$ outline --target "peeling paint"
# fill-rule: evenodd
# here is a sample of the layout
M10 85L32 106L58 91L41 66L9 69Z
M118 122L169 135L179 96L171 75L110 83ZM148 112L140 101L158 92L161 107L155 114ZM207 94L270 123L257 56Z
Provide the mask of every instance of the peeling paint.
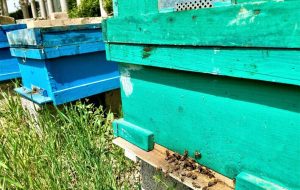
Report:
M212 73L214 75L219 75L221 71L220 70L219 68L215 67L214 66Z
M255 14L255 12L251 10L247 10L246 8L242 7L239 12L236 18L230 21L227 26L238 25L245 25L251 23L253 23L254 22L256 17L259 14Z
M126 96L129 97L133 92L133 83L131 81L131 75L130 71L137 71L142 69L143 67L144 66L134 65L128 65L127 67L121 70L120 83L121 81L122 87L122 88Z
M221 50L216 48L214 50L214 54L218 54Z

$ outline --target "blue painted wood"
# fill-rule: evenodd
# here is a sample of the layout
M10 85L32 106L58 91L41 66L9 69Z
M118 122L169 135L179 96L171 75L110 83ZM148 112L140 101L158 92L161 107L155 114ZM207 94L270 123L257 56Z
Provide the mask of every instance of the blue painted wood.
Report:
M38 104L43 104L51 102L55 105L59 105L111 90L119 88L119 72L116 63L106 61L105 46L102 37L101 24L88 24L86 25L79 25L58 27L38 28L21 30L10 32L8 35L12 55L18 58L23 84L22 88L17 88L16 92L20 94L24 97Z
M68 56L80 54L89 53L97 51L105 51L105 45L102 43L97 42L93 43L81 44L67 46L63 46L59 48L55 47L40 49L32 49L14 48L10 48L12 56L24 58L39 59L46 59L55 58L63 56Z
M101 28L101 24L89 24L85 25L79 25L59 27L41 28L37 28L21 30L10 32L8 34L8 40L11 47L20 48L29 48L27 47L42 48L51 47L66 46L70 45L97 42L103 41L102 37Z
M6 37L7 32L16 30L26 28L26 25L22 24L15 24L11 25L0 25L0 81L4 81L12 79L18 78L21 76L19 70L18 63L16 58L11 56L9 49L9 46L7 36Z
M69 56L65 56L52 59L44 59L18 58L20 68L23 80L23 87L16 89L16 92L38 104L53 102L54 105L58 105L76 100L111 90L119 88L119 73L116 63L106 61L105 55L105 51L97 51L90 53L80 54Z

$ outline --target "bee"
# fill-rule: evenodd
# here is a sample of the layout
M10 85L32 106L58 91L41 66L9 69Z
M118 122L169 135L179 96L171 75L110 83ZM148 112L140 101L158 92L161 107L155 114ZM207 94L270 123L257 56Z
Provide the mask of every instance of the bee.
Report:
M175 153L172 155L178 160L182 159L181 158L181 156L179 154Z
M196 159L200 159L202 156L200 152L196 151L195 151L194 155Z
M175 162L176 159L174 157L172 158L168 161L168 163L172 163Z
M178 171L180 168L180 166L176 166L174 169L174 171Z
M169 150L166 150L166 157L170 157L170 154Z
M184 180L184 177L182 177L180 178L181 182L184 182L185 178Z
M217 184L217 180L213 180L213 181L208 182L208 187L211 187Z
M190 177L194 180L196 180L197 179L197 175L195 174L194 174Z
M162 168L161 167L157 167L156 170L157 172L161 172L162 170Z
M186 150L185 149L183 157L184 159L188 158L188 151Z
M197 188L201 188L202 187L198 184L194 182L192 182L193 187Z

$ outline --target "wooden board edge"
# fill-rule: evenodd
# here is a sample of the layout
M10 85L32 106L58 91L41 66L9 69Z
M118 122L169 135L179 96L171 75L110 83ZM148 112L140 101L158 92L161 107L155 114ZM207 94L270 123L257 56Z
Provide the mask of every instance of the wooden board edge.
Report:
M185 178L184 182L179 175L180 174L174 173L170 173L168 172L169 168L168 165L170 165L165 159L165 153L167 149L164 147L157 144L155 144L154 149L153 151L148 152L141 149L131 143L127 141L122 138L119 137L113 140L113 142L116 145L125 150L125 152L130 153L130 159L134 161L136 159L131 159L135 157L149 164L155 168L162 171L162 172L167 174L174 179L182 183L190 188L197 190L202 189L207 186L207 181L209 181L208 177L202 174L197 174L197 178L198 179L194 180L187 178ZM213 173L218 182L216 186L209 187L210 190L220 190L218 189L227 190L233 190L235 185L234 186L234 181L218 173L213 171ZM201 188L194 187L194 183L197 183ZM170 151L168 152L172 153L174 152Z

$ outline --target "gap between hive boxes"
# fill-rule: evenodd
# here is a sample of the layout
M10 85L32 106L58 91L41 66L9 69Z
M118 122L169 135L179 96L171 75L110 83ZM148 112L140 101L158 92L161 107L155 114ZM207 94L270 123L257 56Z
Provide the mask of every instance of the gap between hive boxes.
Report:
M170 169L170 164L165 160L166 156L165 152L167 149L157 144L156 143L153 151L147 152L119 137L115 139L114 138L113 143L125 150L125 156L137 163L138 159L148 164L157 169L161 169L163 173L168 173L168 175L177 181L192 189L196 189L197 190L205 188L211 180L209 177L203 174L197 173L197 179L194 180L190 178L185 177L182 183L181 176L177 172L171 173L166 172ZM209 186L209 190L234 190L234 181L220 174L213 172L216 180L217 179L218 183L210 187ZM198 185L202 188L197 188L194 184ZM170 151L171 155L174 152Z

